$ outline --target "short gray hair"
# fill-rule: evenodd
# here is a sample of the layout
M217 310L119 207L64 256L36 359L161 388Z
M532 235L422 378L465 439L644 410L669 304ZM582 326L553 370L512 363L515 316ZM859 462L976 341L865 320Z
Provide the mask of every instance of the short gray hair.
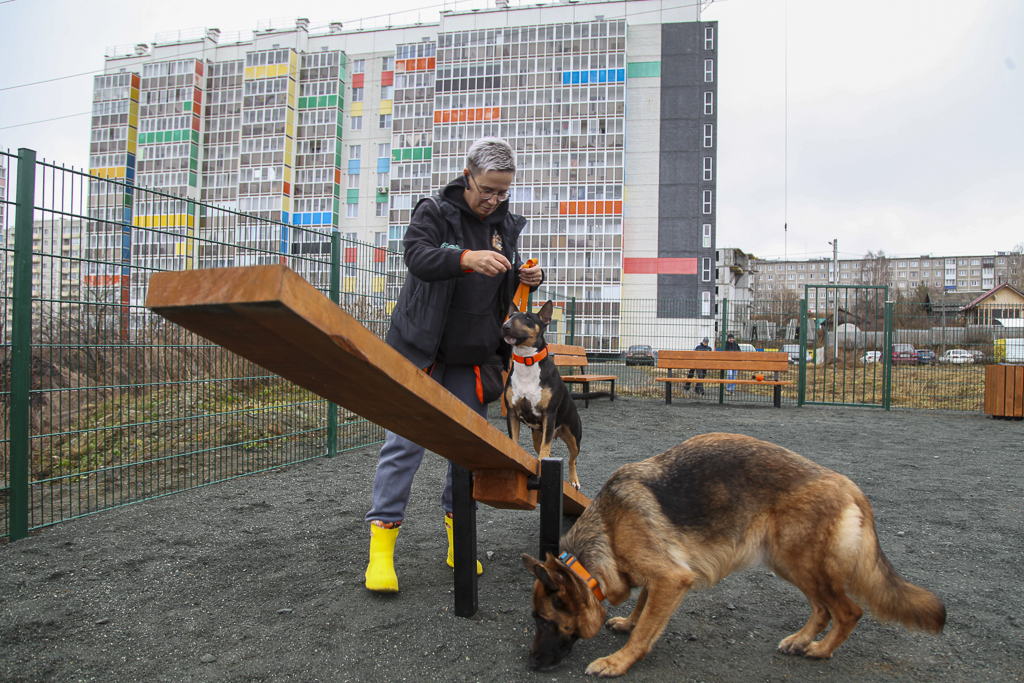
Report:
M509 143L500 138L491 136L482 138L473 143L467 155L466 165L473 174L490 171L509 172L515 173L516 169L515 153Z

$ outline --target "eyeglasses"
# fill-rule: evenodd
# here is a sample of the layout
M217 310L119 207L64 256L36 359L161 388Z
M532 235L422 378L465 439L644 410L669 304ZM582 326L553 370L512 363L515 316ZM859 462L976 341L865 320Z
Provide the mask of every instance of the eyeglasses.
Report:
M511 194L510 190L500 191L485 191L481 189L472 172L473 171L469 171L469 175L473 180L480 198L486 201L495 196L499 202L507 200Z

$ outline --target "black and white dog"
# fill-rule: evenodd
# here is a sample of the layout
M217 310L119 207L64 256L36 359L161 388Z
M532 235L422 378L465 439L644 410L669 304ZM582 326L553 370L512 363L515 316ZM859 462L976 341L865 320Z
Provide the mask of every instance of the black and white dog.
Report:
M563 440L569 451L568 482L577 489L581 488L575 465L582 434L581 420L570 392L562 380L544 339L544 332L552 318L553 302L548 300L538 313L524 313L512 306L509 311L509 317L502 327L502 335L513 351L513 362L503 391L507 410L507 427L510 438L518 444L520 422L533 429L534 448L540 458L549 457L553 439L557 437Z

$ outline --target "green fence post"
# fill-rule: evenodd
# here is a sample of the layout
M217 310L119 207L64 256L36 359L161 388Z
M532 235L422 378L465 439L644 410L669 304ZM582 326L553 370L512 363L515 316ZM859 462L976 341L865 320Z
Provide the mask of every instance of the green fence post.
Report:
M22 147L18 152L13 272L12 311L11 400L9 413L10 427L9 490L8 501L9 541L15 541L28 536L29 483L29 403L31 384L32 301L31 296L32 238L34 213L36 152Z
M339 304L340 300L341 241L339 230L331 230L331 252L330 273L329 294L330 298L335 304ZM328 425L327 429L328 449L327 457L333 457L337 455L338 447L338 405L328 402Z
M723 350L727 339L728 299L723 299L721 303L722 313L721 335L720 342L721 347ZM724 405L725 387L725 383L719 383L719 401L720 405ZM719 370L719 379L724 379L726 371L725 370Z
M576 298L572 296L570 305L569 322L569 338L568 345L575 345L575 334L576 312Z
M800 359L798 381L798 407L804 406L806 397L806 378L807 374L806 361L807 334L808 322L808 304L805 290L805 297L800 302L800 331L799 333Z
M892 379L892 353L894 330L894 315L895 303L891 301L886 300L885 307L885 341L883 354L884 366L883 397L883 408L888 411L891 407ZM886 289L886 299L888 293Z

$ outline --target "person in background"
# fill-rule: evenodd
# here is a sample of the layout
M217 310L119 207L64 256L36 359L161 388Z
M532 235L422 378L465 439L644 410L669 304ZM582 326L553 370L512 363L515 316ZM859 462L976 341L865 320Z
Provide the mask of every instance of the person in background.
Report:
M722 351L740 351L742 350L736 341L734 335L730 333L727 336L726 342ZM737 370L727 370L726 378L729 380L734 380L737 376ZM726 384L726 394L733 395L736 384Z
M709 337L704 337L701 342L695 347L694 351L710 351L709 341ZM703 379L707 371L690 369L688 372L687 378L693 378L696 371L698 379ZM704 395L703 383L695 383L695 395ZM686 382L683 386L683 391L688 393L689 389L690 383Z
M511 359L511 349L502 339L500 329L520 281L534 290L544 281L541 267L524 267L516 246L527 219L510 211L507 201L516 170L515 152L505 140L487 136L475 142L468 151L465 171L437 194L418 202L404 239L404 259L408 270L385 341L478 413L486 418L488 403L500 397L502 386L501 372ZM370 556L365 575L365 587L376 592L398 592L398 580L394 565L395 544L409 499L413 479L424 457L424 448L388 430L375 473L371 508L364 518L371 525ZM453 567L452 471L450 462L441 498L449 544L447 564ZM483 567L477 562L478 575Z

